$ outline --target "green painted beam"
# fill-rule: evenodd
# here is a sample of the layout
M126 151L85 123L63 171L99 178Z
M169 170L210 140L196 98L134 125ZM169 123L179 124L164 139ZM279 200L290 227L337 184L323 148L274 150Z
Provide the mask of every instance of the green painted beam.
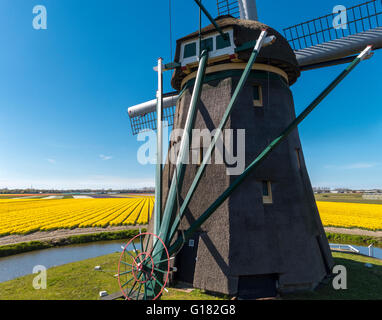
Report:
M164 65L164 71L166 71L174 69L181 67L181 64L176 62L171 62L169 63Z
M204 50L201 55L200 61L192 96L188 112L183 134L180 144L179 151L175 168L168 194L166 203L161 222L161 227L158 236L166 240L174 209L176 208L177 192L177 188L181 189L187 155L189 150L187 140L190 140L197 109L197 105L199 101L202 89L203 81L207 65L208 57L208 51ZM154 251L154 256L160 249L158 246Z
M181 246L183 242L188 240L193 234L219 207L236 189L249 175L255 169L268 157L271 152L295 130L298 126L329 94L359 63L367 57L372 47L368 47L356 58L353 61L310 105L275 139L271 142L245 170L213 203L184 233L186 239L178 239L169 249L170 255L175 253Z
M223 32L219 25L217 24L215 20L210 14L208 11L203 5L200 0L194 0L196 3L200 8L213 25L223 38L223 39L227 39L227 34Z
M246 42L240 46L236 48L235 49L236 54L238 52L244 51L250 49L252 49L256 44L256 40L254 40L252 41ZM276 36L272 35L274 36L269 36L265 41L263 46L265 47L270 45L274 43L276 40Z
M251 41L247 42L240 46L236 48L235 49L236 54L238 52L244 51L250 49L254 47L256 43L255 39L254 41Z
M243 51L253 48L256 44L256 40L252 41L247 42L236 48L235 47L235 52L237 52L235 53Z
M203 160L199 168L187 194L184 200L180 209L179 215L176 216L174 221L170 232L165 242L166 244L170 244L172 239L174 236L181 220L187 208L198 185L204 172L206 167L209 162L218 140L221 137L222 131L229 118L230 115L236 104L238 98L241 93L248 78L252 70L252 67L255 62L258 55L262 47L262 45L267 35L267 31L263 30L260 35L252 51L252 53L244 71L243 71L242 75L226 110L218 127L209 147L206 152Z

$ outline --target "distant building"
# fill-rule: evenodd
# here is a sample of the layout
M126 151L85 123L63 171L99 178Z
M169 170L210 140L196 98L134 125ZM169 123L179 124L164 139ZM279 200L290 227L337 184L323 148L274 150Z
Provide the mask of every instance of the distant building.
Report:
M318 187L313 188L315 194L330 193L330 188L322 187Z

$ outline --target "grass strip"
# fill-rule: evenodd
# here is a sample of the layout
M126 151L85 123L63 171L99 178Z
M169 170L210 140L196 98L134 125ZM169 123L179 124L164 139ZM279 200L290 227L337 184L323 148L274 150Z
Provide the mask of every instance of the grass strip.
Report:
M330 243L349 244L359 245L362 246L366 246L366 247L372 244L376 247L382 248L382 238L369 236L359 235L346 234L332 233L327 232L326 235Z
M113 276L117 271L120 252L50 268L47 273L47 290L35 290L32 285L35 273L5 282L0 283L0 300L99 300L99 292L104 290L110 293L119 292L118 281ZM345 266L347 270L348 290L335 290L331 281L321 285L315 291L307 291L281 295L282 300L308 300L312 299L321 300L354 300L364 299L371 300L382 299L382 261L353 254L333 252L335 264ZM161 300L197 300L220 299L222 298L199 290L195 290L190 293L172 288L168 288L169 292L164 292ZM93 266L101 266L103 271L95 271ZM373 264L372 268L365 267L365 263Z

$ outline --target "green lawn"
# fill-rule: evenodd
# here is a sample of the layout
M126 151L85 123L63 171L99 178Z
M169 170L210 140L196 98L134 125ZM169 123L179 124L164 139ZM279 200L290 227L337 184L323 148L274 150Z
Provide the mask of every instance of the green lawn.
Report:
M329 194L324 193L326 194L315 194L315 197L316 201L336 202L355 203L376 204L382 204L382 200L366 200L362 198L362 194L335 194L327 193Z
M334 252L335 264L345 266L347 270L347 276L348 282L347 284L348 290L334 290L330 281L327 285L322 285L314 291L287 295L283 299L288 299L329 300L351 300L355 299L366 300L382 300L382 260L373 259L363 256L352 254ZM370 263L374 266L371 268L367 268L364 263Z
M371 244L372 244L376 247L382 248L382 237L376 237L360 235L345 234L335 233L326 232L327 240L328 238L329 243L348 244L352 244L367 247ZM1 251L1 246L0 249Z
M114 253L108 255L55 267L48 269L47 274L47 289L43 290L35 290L31 284L35 275L29 275L0 284L0 300L94 300L99 299L99 292L105 290L109 293L113 293L119 291L118 280L112 276L117 272L117 266L120 253ZM173 289L169 289L169 292L164 294L163 299L217 299L217 297L207 295L198 290L188 293ZM104 271L95 271L94 267L100 265Z
M15 195L3 195L5 196L0 196L0 200L3 199L5 200L10 199L21 199L25 197L25 200L32 199L40 199L44 197L46 197L47 196L39 195L31 196ZM34 198L31 198L32 197Z
M11 199L19 197L20 196L14 195L0 195L0 200L5 199L3 200L10 199Z
M98 295L99 291L105 290L111 294L119 290L117 280L112 276L116 273L119 256L119 252L108 255L99 257L48 269L48 281L46 290L35 290L32 285L32 280L35 275L30 275L6 282L0 284L0 299L18 300L22 299L33 300L94 300L99 299ZM313 292L305 292L297 294L291 294L281 297L284 299L382 299L382 261L352 254L338 253L334 253L336 264L340 264L346 266L348 273L348 290L344 291L336 291L330 285L326 285ZM207 294L199 290L195 290L189 293L169 288L169 293L165 293L162 299L169 299L180 300L182 299L191 300L221 299L221 298ZM367 262L371 263L375 266L369 269L363 265ZM104 271L95 271L94 267L99 264Z

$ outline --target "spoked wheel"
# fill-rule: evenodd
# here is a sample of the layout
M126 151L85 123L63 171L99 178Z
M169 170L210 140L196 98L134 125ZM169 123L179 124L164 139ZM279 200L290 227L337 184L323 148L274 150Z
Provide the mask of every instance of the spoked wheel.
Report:
M162 293L168 281L170 269L170 259L168 251L162 239L153 233L141 233L130 240L124 248L120 257L118 268L118 280L119 286L124 296L128 300L156 300ZM141 249L140 251L137 250L134 242L139 241ZM150 250L148 250L150 241L154 241L154 244ZM147 235L147 241L144 249L144 239ZM130 252L131 248L134 251Z

